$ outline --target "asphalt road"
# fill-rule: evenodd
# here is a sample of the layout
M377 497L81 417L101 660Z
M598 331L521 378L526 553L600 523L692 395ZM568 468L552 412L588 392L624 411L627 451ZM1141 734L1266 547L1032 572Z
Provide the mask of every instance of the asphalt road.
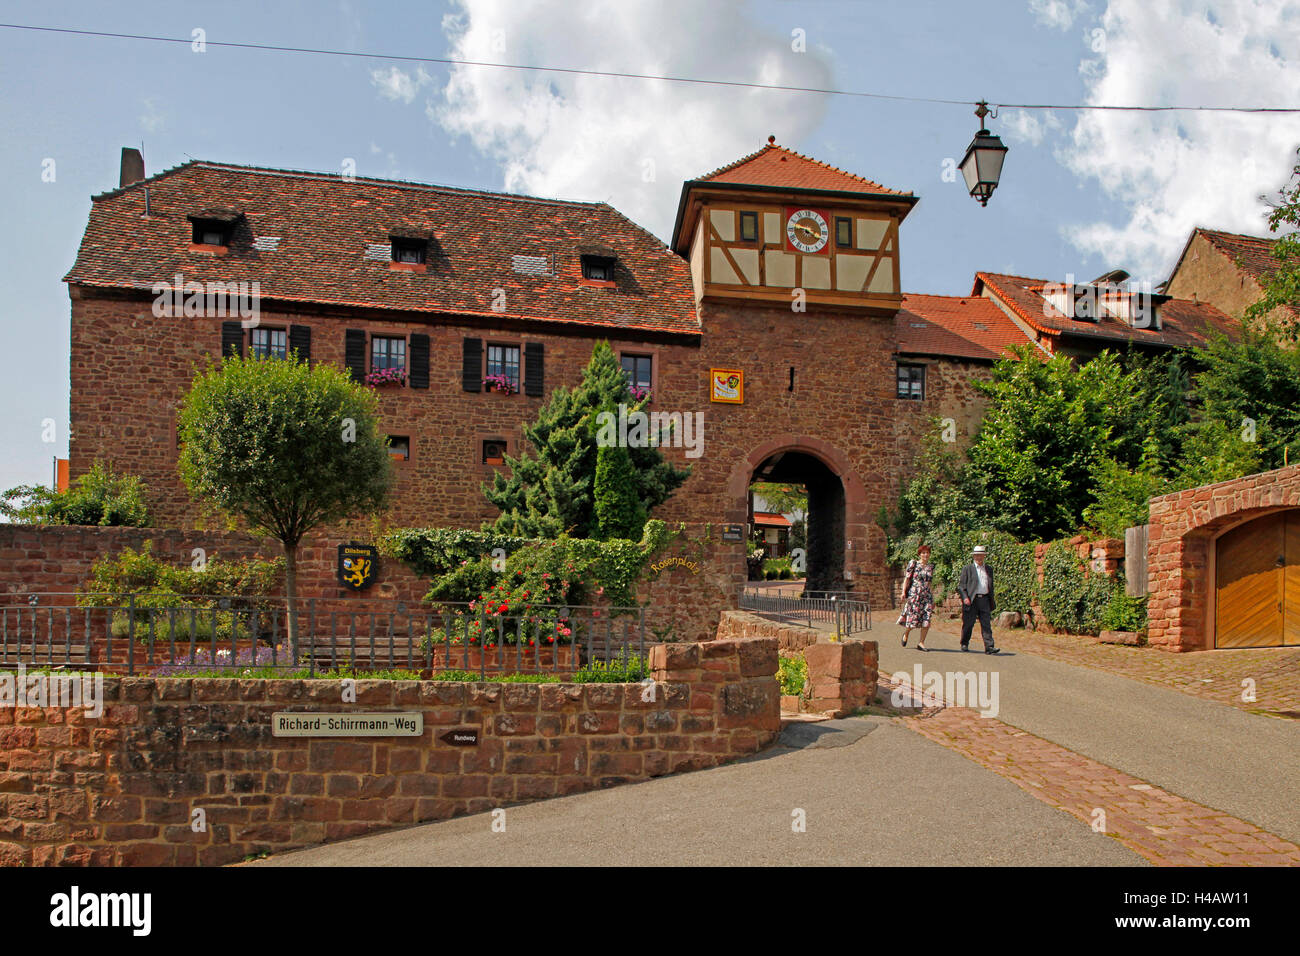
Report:
M292 866L403 865L471 866L476 865L906 865L910 866L1069 865L1120 866L1148 864L1110 837L1026 794L1014 784L884 718L853 718L828 724L798 725L781 738L785 745L731 765L506 809L504 832L491 832L492 814L479 814L275 856L249 865ZM793 831L796 809L805 812L806 832Z
M901 630L891 622L878 626L872 635L880 644L880 673L912 672L918 662L925 671L998 672L999 704L998 719L1201 804L1223 811L1300 844L1300 722L1266 717L1094 669L1057 662L1026 653L984 654L977 628L968 654L959 651L959 638L948 621L932 631L926 642L929 653L914 651L915 635L906 649L899 645Z

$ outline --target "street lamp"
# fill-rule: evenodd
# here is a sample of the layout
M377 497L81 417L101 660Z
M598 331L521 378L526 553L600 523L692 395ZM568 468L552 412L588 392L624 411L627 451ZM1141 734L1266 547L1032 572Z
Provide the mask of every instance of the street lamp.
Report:
M960 168L971 196L979 200L984 207L998 184L1007 148L998 136L991 134L984 126L985 117L990 114L986 101L979 101L975 114L980 120L982 126L971 142L961 163Z

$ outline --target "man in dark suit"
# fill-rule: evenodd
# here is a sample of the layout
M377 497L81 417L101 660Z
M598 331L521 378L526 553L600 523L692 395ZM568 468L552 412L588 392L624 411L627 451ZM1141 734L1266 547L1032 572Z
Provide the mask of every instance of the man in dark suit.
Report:
M999 653L999 648L995 647L991 627L991 613L996 607L992 570L985 565L987 554L985 546L975 546L972 553L972 561L962 569L958 584L958 591L963 603L963 621L960 641L962 651L967 651L975 622L978 617L986 654Z

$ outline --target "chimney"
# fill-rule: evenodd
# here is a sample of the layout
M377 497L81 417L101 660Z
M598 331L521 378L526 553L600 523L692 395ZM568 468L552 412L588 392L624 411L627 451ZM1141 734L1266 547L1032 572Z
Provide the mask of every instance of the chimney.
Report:
M140 151L134 148L124 147L121 152L120 177L119 188L143 180L145 176L144 160Z

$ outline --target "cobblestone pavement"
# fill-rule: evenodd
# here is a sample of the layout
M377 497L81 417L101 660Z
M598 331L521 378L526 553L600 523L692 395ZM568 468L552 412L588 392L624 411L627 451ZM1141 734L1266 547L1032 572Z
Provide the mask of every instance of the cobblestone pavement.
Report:
M928 706L914 715L895 718L901 724L1015 783L1044 802L1106 832L1128 848L1156 864L1170 866L1300 866L1300 847L1245 821L1191 801L995 719L985 718L969 708ZM884 678L879 687L886 700L894 687Z
M1067 663L1098 669L1268 716L1300 718L1300 647L1227 649L1184 653L1171 653L1143 647L1099 644L1086 637L1054 635L1020 629L994 629L995 643L1011 651L1024 652ZM936 620L931 631L960 636L960 620ZM890 626L881 628L875 639L898 641L891 619ZM1254 701L1242 700L1247 678L1254 681ZM972 643L979 645L978 628Z

